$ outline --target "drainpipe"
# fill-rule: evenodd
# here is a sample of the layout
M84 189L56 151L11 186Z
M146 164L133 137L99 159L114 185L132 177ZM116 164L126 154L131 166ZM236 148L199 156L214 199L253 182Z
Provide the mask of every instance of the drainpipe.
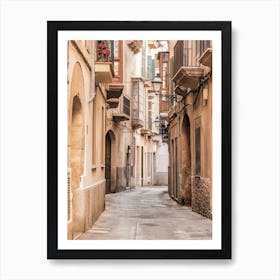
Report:
M90 95L88 103L91 103L93 101L96 94L95 85L95 41L93 40L91 40L91 72L91 95Z

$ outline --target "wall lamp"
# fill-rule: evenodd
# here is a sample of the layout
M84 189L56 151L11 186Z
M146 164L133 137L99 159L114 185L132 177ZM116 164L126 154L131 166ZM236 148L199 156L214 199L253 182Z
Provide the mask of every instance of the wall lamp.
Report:
M154 121L155 125L155 127L159 130L159 134L163 135L162 136L166 134L168 134L168 124L166 120L160 120L158 116L157 116Z
M163 93L161 93L161 91L162 83L163 83L160 77L160 76L159 72L155 77L154 80L150 81L152 82L153 89L155 93L155 95L157 95L168 98L169 100L170 98L172 102L176 100L177 102L177 98L175 94Z

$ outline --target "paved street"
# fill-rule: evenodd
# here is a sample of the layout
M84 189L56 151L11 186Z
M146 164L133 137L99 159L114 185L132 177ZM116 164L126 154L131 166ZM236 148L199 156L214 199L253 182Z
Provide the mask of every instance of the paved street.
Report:
M132 240L130 239L161 240L198 239L211 239L212 229L212 221L192 211L190 207L182 206L179 205L169 197L167 190L167 186L151 186L149 187L144 187L106 195L106 208L92 228L85 233L81 235L79 239L104 240Z

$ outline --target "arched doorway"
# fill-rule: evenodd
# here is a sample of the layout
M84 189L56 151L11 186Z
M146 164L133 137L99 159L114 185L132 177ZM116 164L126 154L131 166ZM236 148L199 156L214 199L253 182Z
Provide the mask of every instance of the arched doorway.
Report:
M106 194L114 192L116 192L116 145L115 136L112 130L110 130L106 133L105 142L105 169L106 189Z
M183 121L182 125L181 144L182 149L181 152L181 174L182 178L181 185L181 202L186 205L191 206L191 158L190 137L190 123L189 119L187 115L185 115Z
M82 70L80 64L76 62L73 72L70 87L70 95L69 112L68 116L69 124L68 143L69 147L68 152L68 166L70 167L71 175L71 184L68 184L68 193L71 193L70 200L68 195L68 209L70 208L71 217L68 216L68 223L70 217L71 222L71 233L70 239L73 239L84 231L84 220L83 197L80 188L80 181L84 171L84 141L85 137L84 126L84 116L83 112L82 99L84 91L84 87Z

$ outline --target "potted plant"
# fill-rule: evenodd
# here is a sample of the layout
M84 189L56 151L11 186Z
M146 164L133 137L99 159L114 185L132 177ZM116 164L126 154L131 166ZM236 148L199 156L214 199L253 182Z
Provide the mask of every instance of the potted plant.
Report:
M106 40L98 40L97 43L97 61L99 61L108 62L109 60L110 53L110 49Z

